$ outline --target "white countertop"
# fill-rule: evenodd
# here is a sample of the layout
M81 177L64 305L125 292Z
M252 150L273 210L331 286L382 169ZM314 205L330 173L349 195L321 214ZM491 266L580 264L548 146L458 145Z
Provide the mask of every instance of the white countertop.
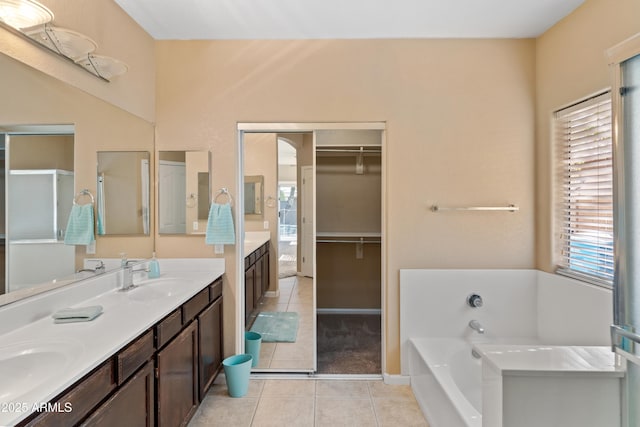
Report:
M108 291L72 305L76 307L98 305L103 306L103 313L93 321L62 324L55 324L49 315L0 336L0 373L4 364L10 366L6 354L18 351L22 348L36 348L36 352L43 352L48 364L46 369L34 374L33 382L49 377L32 391L25 387L23 378L12 388L9 396L0 394L0 402L5 410L0 412L0 425L12 425L27 417L31 411L25 412L5 409L17 408L17 404L29 408L34 404L47 402L113 355L119 350L208 285L224 273L224 259L188 260L161 260L161 279L168 281L172 279L180 280L180 290L176 295L149 300L135 300L129 292L121 292L112 287ZM118 272L97 276L96 280L114 280ZM63 356L56 353L62 346L65 350ZM10 408L5 404L14 403Z
M615 354L611 352L610 347L598 346L568 346L489 344L475 344L474 348L482 355L483 364L485 361L502 375L573 375L577 374L590 375L609 375L622 377L625 371L615 364Z
M258 231L256 232L245 232L244 247L244 255L245 257L249 255L254 251L270 240L270 231Z

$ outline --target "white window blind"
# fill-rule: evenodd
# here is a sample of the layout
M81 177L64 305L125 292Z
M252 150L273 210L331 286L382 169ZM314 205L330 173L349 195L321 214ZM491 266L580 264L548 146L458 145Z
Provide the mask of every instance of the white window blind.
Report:
M557 112L555 116L555 129L558 146L559 182L558 188L559 192L558 221L559 228L558 255L558 271L601 284L611 285L613 280L613 179L612 156L611 98L609 93L604 93Z

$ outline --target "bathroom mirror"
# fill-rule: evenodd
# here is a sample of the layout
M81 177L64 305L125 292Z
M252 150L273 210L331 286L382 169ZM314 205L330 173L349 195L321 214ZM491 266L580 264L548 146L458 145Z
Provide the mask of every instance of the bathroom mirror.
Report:
M98 151L137 151L154 152L154 125L141 117L130 113L90 94L8 56L0 53L0 91L7 102L0 104L0 142L8 141L7 146L0 149L0 177L0 211L2 216L12 208L8 202L7 185L13 176L24 172L10 174L14 169L27 170L49 170L72 172L72 197L83 189L88 189L97 200L96 160ZM5 251L0 257L0 306L13 303L35 295L95 276L96 271L82 271L86 259L120 258L118 254L126 250L131 258L150 258L154 247L154 239L151 233L120 237L97 238L96 254L88 254L86 246L68 246L63 249L58 236L67 227L63 211L72 204L59 197L55 220L47 221L47 237L43 237L14 234L7 217L0 218L0 251ZM14 262L18 265L23 264L23 271L31 274L48 272L46 276L23 280L17 276L9 278ZM21 190L17 193L18 199L34 202L47 194ZM54 261L52 246L70 253L70 261ZM43 229L44 221L38 223L38 227L30 220L24 231L30 233ZM35 203L30 206L30 214L39 209L48 213L53 209L36 207ZM36 137L43 141L34 146L25 140ZM69 174L55 172L63 180L69 180ZM14 213L12 219L21 220L20 213ZM86 203L89 199L83 196L79 203ZM36 174L35 178L45 178L46 174ZM48 244L44 252L35 250ZM151 217L149 229L154 227ZM96 267L89 262L86 267ZM14 265L13 272L20 272ZM50 187L53 193L53 178ZM55 139L69 141L61 143ZM152 208L155 201L150 198Z
M158 230L159 234L203 235L205 233L210 201L210 153L206 151L159 151L158 156Z
M96 213L98 226L97 235L149 235L150 221L150 182L150 153L146 151L100 151L96 154L98 158L97 183L97 208Z
M263 194L264 178L261 174L257 176L244 176L244 208L245 218L250 219L259 219L263 217L264 206L263 203Z

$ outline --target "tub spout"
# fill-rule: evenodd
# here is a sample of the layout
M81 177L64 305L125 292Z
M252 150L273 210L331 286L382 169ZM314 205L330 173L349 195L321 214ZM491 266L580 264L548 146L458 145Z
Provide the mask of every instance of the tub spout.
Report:
M469 325L470 328L474 330L480 334L484 334L485 330L480 323L476 320L471 320L468 325Z

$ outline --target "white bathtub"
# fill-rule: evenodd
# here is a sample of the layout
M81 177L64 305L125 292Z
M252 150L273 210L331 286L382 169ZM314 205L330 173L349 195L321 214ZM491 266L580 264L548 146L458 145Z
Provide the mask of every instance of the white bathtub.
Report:
M472 354L472 345L468 340L449 338L415 338L409 340L409 368L411 372L411 386L418 402L431 427L483 427L483 410L487 411L484 423L493 426L566 425L594 426L609 425L619 425L620 402L617 393L624 370L615 364L614 355L608 347L552 346L535 344L535 340L512 338L508 340L509 344L479 344L477 350L491 367L484 374L490 373L488 388L490 395L483 408L483 361ZM580 398L562 401L563 412L557 410L559 396L545 394L546 389L559 390L566 385L565 395L580 394ZM508 394L511 402L526 402L525 407L532 408L532 413L525 413L517 403L514 407L503 407L503 393ZM503 375L509 376L503 383ZM584 402L590 402L585 409Z
M472 357L472 345L462 339L446 338L412 338L409 344L409 360L411 375L411 386L418 402L430 425L437 427L441 426L454 427L482 427L481 405L482 381L481 360Z
M433 427L482 427L482 362L471 355L471 341L480 340L497 344L530 344L543 343L551 345L607 346L610 340L609 326L612 315L612 296L610 290L585 284L569 278L533 270L453 270L401 269L400 274L400 340L401 374L410 378L413 390L423 412ZM482 296L485 304L480 308L471 308L465 300L472 292ZM478 320L487 332L481 337L467 326L471 320Z

